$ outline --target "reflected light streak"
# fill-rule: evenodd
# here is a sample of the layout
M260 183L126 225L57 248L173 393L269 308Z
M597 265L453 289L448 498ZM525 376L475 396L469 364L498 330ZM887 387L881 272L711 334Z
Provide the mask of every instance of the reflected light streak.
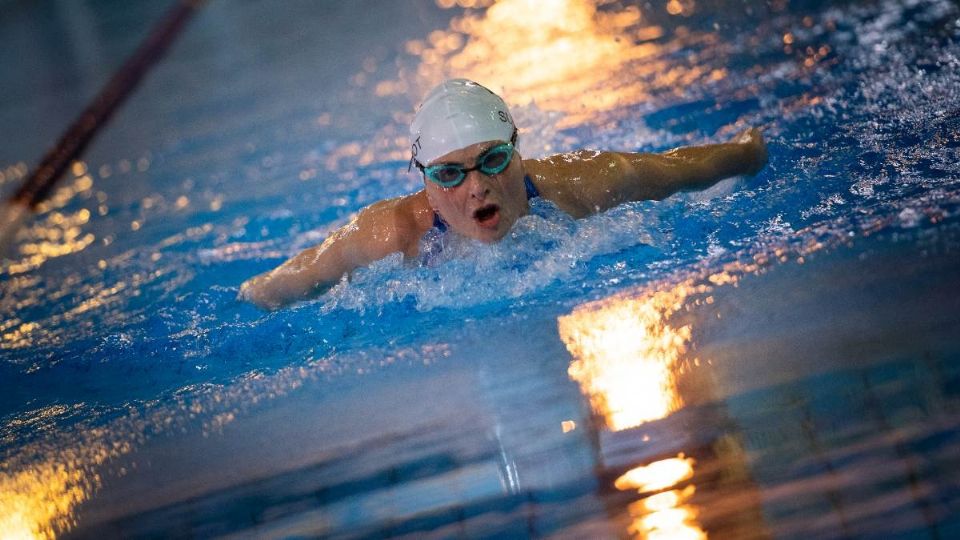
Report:
M0 169L0 185L2 185L8 181L18 181L25 177L28 171L28 166L23 162L20 162Z
M622 6L610 0L501 0L495 3L470 0L471 9L452 19L448 27L430 32L425 38L408 41L403 47L416 63L401 59L396 77L377 81L372 88L378 97L405 96L415 105L431 88L444 79L462 77L476 80L502 96L512 109L523 136L534 134L535 143L524 143L531 157L556 150L555 137L573 144L573 139L552 132L582 125L604 125L626 114L637 105L683 96L692 88L715 84L728 76L721 48L716 47L717 33L665 28L648 22L638 6ZM360 149L345 147L332 153L325 166L343 180L353 180L352 168L409 159L407 128L413 114L397 113L392 124L382 127L372 141L365 138ZM465 7L464 0L436 0L441 7ZM677 53L692 48L701 51L694 55ZM663 9L662 5L642 8L650 11ZM550 137L543 134L544 127L551 131Z
M86 477L83 471L63 464L45 463L29 470L10 475L0 473L0 539L51 539L56 537L56 532L68 529L72 524L71 515L76 506L85 500L99 482L99 476Z
M642 491L657 491L671 487L682 481L690 479L693 475L694 460L679 453L678 457L665 459L632 469L617 479L614 483L615 487L620 490L635 489Z
M609 429L619 431L663 418L683 405L676 388L676 378L682 370L679 360L686 352L691 333L691 326L674 327L665 322L686 304L695 306L714 303L714 296L703 296L718 287L736 285L743 276L758 273L774 262L784 263L792 257L803 264L803 256L821 249L829 244L812 242L795 251L775 246L766 246L756 251L748 260L731 262L698 275L696 271L676 284L662 283L659 290L651 289L620 294L576 307L569 315L558 317L558 328L561 339L574 359L568 369L569 376L579 384L583 393L588 396L594 412L604 418Z
M75 178L71 183L60 188L47 200L38 205L37 214L47 214L43 219L37 219L34 225L21 231L17 236L22 242L18 249L23 258L18 261L11 261L0 269L0 274L16 275L38 268L50 259L82 251L94 242L95 238L93 234L83 232L82 227L88 223L92 213L84 207L74 212L65 212L57 211L72 201L79 195L90 196L94 183L84 162L78 161L72 164L71 171Z
M687 503L697 489L691 484L682 489L674 489L654 494L633 503L627 508L631 521L628 532L636 537L652 540L667 539L684 539L697 540L706 539L707 535L697 522L698 510ZM675 486L680 483L693 477L694 460L679 453L678 457L665 459L632 469L616 480L615 485L619 490L638 489L642 492L661 490Z
M559 335L574 358L568 370L570 377L579 383L596 413L604 417L609 428L618 431L664 417L682 405L676 390L676 365L690 338L690 326L674 328L664 321L681 307L687 296L702 289L682 284L671 289L637 297L614 297L578 307L571 314L558 318Z
M651 540L702 540L707 538L707 533L696 523L697 511L692 507L686 505L681 507L658 511L635 519L629 528L629 532L640 538Z
M427 343L416 349L401 349L385 356L375 355L375 359L359 356L345 362L339 355L309 360L306 364L283 367L270 376L255 371L243 374L227 385L200 385L181 388L173 399L124 404L129 412L99 427L82 421L64 430L54 423L42 428L39 421L54 421L58 415L75 413L87 409L82 403L73 407L53 406L11 421L8 425L37 435L38 440L19 449L17 454L0 462L0 539L46 540L56 538L77 526L76 507L95 496L102 483L101 471L105 465L133 452L151 438L166 433L185 433L200 426L204 436L219 432L241 414L263 402L276 399L299 389L307 382L344 373L348 369L372 370L401 361L437 362L451 354L446 343ZM126 469L122 468L117 472L104 471L102 475L127 474Z
M524 105L534 102L543 110L560 111L568 115L559 127L568 127L593 118L597 113L639 103L649 99L651 87L663 89L689 76L700 77L702 69L680 74L668 65L665 54L671 46L650 42L664 36L663 28L643 24L640 9L632 5L616 12L598 11L596 2L585 0L501 0L482 13L468 13L452 21L448 31L434 31L427 40L408 42L406 50L422 59L412 80L401 73L401 82L386 81L377 86L377 94L386 95L412 90L420 95L439 80L454 76L474 79L501 93L510 104Z
M28 460L39 453L44 457L21 468L16 457L0 463L0 539L51 539L73 527L76 507L88 499L101 485L101 477L94 470L107 461L128 453L132 450L136 436L130 432L124 433L106 428L92 428L83 432L81 444L60 450L51 451L43 446L23 451ZM75 407L52 406L12 421L10 425L37 433L50 432L52 423L61 415L70 414L83 408L79 405Z
M708 292L713 286L688 280L671 287L635 296L617 296L577 307L569 315L558 318L559 335L574 358L568 370L570 377L579 383L596 413L605 418L608 427L615 432L665 417L683 405L676 386L679 359L684 354L691 335L691 326L673 327L666 322L673 313L680 309L691 295ZM627 509L631 521L628 532L631 536L648 539L704 539L708 536L698 524L696 508L684 504L696 490L692 484L683 489L657 493L630 505ZM632 468L614 481L614 486L621 491L634 489L644 493L666 490L692 478L694 474L694 460L681 455Z
M868 236L883 228L883 220L875 219L858 224L856 234L846 226L825 225L800 231L792 243L762 242L736 260L720 264L716 259L709 259L669 280L662 280L639 292L631 291L577 307L569 314L558 319L559 334L574 359L568 370L570 377L577 381L597 415L604 417L610 430L619 431L664 417L682 406L675 384L677 364L690 338L690 327L673 328L664 322L685 305L714 304L714 297L705 295L723 287L736 286L745 276L760 274L773 265L793 261L804 265L806 256L847 243L854 234ZM631 522L629 534L644 538L675 538L706 539L707 533L699 526L697 509L686 504L696 490L692 484L683 488L652 494L628 506ZM619 490L638 489L641 493L668 489L694 476L694 461L681 455L632 469L614 481Z

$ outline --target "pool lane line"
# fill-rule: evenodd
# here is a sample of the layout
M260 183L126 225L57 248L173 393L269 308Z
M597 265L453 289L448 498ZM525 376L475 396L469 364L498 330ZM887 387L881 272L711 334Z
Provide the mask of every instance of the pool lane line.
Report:
M164 54L191 18L206 0L177 0L139 46L70 126L16 191L0 207L0 257L7 253L19 228L30 218L38 205L45 199L71 163L76 160L114 113L138 85L144 76Z

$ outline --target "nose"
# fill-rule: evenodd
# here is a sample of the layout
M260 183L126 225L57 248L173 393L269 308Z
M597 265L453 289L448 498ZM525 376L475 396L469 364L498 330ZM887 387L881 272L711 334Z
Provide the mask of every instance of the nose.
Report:
M475 170L469 172L466 181L470 196L479 200L483 200L490 194L489 177Z

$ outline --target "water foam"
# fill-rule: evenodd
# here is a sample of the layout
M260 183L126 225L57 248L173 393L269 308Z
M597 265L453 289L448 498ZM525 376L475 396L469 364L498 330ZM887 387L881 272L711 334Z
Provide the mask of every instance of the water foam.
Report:
M421 246L424 255L417 260L405 263L400 254L388 257L366 268L356 270L349 280L345 279L320 300L324 313L337 309L359 310L411 299L418 310L424 311L439 307L466 307L523 296L543 289L555 281L570 282L583 276L591 260L599 256L643 246L642 256L654 258L669 235L659 229L659 210L650 203L633 203L581 220L575 220L545 199L533 199L530 214L521 218L506 237L497 243L486 244L448 232L430 231Z

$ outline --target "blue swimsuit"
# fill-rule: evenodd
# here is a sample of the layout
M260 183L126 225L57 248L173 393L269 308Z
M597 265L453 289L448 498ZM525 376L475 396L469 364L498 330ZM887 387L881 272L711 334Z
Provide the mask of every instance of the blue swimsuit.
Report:
M540 193L528 175L524 175L524 182L527 200L529 200L540 196ZM434 212L433 228L440 232L444 232L447 230L448 226L438 213Z

